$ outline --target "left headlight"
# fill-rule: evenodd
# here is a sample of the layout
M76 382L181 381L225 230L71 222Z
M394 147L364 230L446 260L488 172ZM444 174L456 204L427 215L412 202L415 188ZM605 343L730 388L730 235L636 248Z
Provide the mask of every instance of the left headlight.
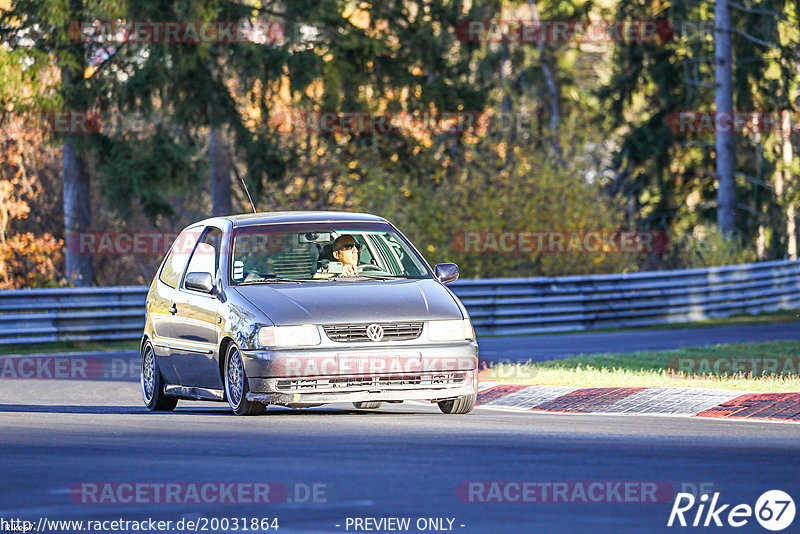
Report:
M462 319L460 320L454 320L432 321L428 322L428 336L431 341L451 341L470 340L474 339L474 333L473 328L469 319Z
M258 339L260 345L264 347L284 347L311 346L320 344L321 340L317 326L313 325L299 325L297 326L279 326L263 327L259 330Z

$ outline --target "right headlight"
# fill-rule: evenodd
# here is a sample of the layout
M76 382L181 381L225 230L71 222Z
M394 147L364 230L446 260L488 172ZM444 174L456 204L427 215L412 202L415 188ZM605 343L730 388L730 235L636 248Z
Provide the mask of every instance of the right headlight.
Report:
M277 326L263 327L259 330L258 337L259 344L263 347L285 347L308 346L318 345L321 341L318 329L316 325L300 325L298 326Z
M469 319L463 319L459 320L452 320L430 321L428 324L428 336L431 341L451 341L470 340L474 339L474 332L471 323Z

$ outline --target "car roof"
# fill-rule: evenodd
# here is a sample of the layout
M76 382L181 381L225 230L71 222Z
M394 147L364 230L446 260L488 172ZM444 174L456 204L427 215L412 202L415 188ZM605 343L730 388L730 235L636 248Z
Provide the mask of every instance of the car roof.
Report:
M366 222L387 223L386 219L372 214L364 213L337 211L282 211L278 212L265 212L240 214L206 219L194 224L210 224L215 221L224 220L231 221L233 228L270 224L317 222Z

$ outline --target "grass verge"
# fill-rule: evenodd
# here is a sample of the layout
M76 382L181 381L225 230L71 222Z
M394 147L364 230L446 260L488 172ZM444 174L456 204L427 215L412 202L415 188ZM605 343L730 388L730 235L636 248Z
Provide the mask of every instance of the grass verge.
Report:
M497 364L482 371L481 379L537 385L560 385L582 387L700 387L765 392L800 392L800 341L775 341L771 342L714 345L690 347L667 351L593 354L535 363ZM778 372L762 372L765 366Z

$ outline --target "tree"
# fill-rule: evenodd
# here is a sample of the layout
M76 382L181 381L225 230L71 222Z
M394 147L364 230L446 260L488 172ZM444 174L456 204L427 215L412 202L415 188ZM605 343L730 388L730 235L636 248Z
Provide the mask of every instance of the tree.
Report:
M63 223L53 213L58 206L60 198L48 198L44 188L52 189L57 179L58 163L46 143L43 117L26 111L32 100L47 96L52 72L25 69L21 53L0 49L0 106L0 149L0 289L52 286L61 282L59 272L63 267L62 241L53 236L59 234Z
M715 75L715 112L722 116L733 117L733 93L730 14L727 0L715 0L714 53ZM734 176L735 169L734 144L734 133L730 128L715 132L716 154L717 194L718 224L724 235L731 235L735 231L736 225L735 217L736 195Z
M36 112L57 111L72 116L76 114L87 114L98 102L101 76L94 78L86 74L93 51L85 45L79 33L75 33L76 24L92 13L104 13L110 18L118 13L122 2L67 0L47 0L38 2L24 1L14 2L10 9L0 12L0 36L8 48L18 54L26 69L36 71L56 69L61 78L55 86L56 95L49 104L56 107L36 108ZM64 221L66 241L70 241L71 237L91 230L90 191L90 180L87 161L94 140L84 131L51 131L56 139L61 138ZM65 250L67 278L76 285L91 285L93 281L91 257L70 247Z
M674 3L667 5L657 1L641 3L624 0L618 6L616 19L659 20L671 28L667 40L656 43L620 42L615 46L612 81L597 93L607 107L607 124L620 133L620 145L614 157L615 177L608 188L630 199L631 214L648 227L658 227L677 236L710 233L717 224L724 235L737 234L745 246L761 250L761 257L782 257L786 251L789 208L785 207L795 190L784 173L785 188L778 187L779 169L796 166L783 159L778 145L779 131L754 116L743 129L717 132L715 128L681 131L678 119L683 112L693 112L706 121L693 124L714 124L714 117L737 111L763 110L774 117L794 106L792 93L797 86L796 27L793 3L771 0L755 6L729 1L727 23L722 15L717 19L714 9L722 9L723 2ZM727 35L730 46L717 42L720 34ZM678 250L667 262L680 261ZM779 199L775 193L780 189L787 198ZM776 209L787 213L776 217Z
M550 120L549 127L553 140L553 149L556 159L560 160L562 152L560 129L561 114L560 93L553 71L545 52L545 41L543 38L538 40L539 61L541 65L541 70L546 81L550 105ZM541 25L541 17L537 5L536 0L528 0L532 17L532 22L536 25Z

